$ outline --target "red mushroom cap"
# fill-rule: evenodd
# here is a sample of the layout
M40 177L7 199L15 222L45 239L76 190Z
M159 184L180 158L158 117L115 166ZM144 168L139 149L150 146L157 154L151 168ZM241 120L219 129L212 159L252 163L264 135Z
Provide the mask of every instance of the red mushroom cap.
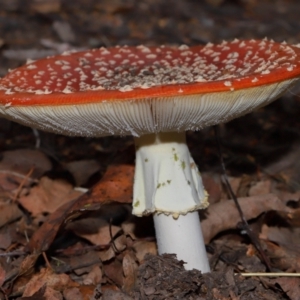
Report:
M184 46L176 47L125 47L103 48L74 53L67 53L29 63L12 71L0 81L0 105L2 109L0 114L31 126L48 130L69 133L63 129L64 125L54 126L36 121L29 121L34 117L25 108L39 107L43 109L45 119L46 110L52 108L48 118L53 119L55 114L54 110L60 109L64 106L76 105L77 109L81 106L91 104L117 103L122 104L126 103L169 100L180 102L181 107L193 98L197 97L199 103L203 102L203 95L213 94L217 102L228 102L231 97L235 98L243 96L245 102L253 98L255 93L262 93L262 87L269 87L268 93L253 104L246 108L237 108L237 112L229 114L218 115L216 121L201 121L200 115L192 123L184 125L182 120L178 121L182 123L178 125L159 126L156 120L148 121L152 124L139 125L137 130L131 128L142 121L132 121L130 125L127 120L124 124L119 120L118 126L127 126L129 130L102 129L98 132L92 131L89 135L127 134L134 133L138 134L150 133L154 131L198 129L210 125L229 120L273 100L300 76L300 49L294 46L267 40L257 40L243 41L235 40L231 42L191 47ZM198 109L199 113L203 115L203 107L193 105L193 110ZM89 120L85 122L77 121L83 126L93 121ZM279 90L275 87L277 83L283 83ZM81 131L68 134L85 135ZM66 111L65 114L70 116L76 114ZM247 90L251 90L250 97L245 94ZM156 117L147 115L143 117L151 119ZM13 108L20 110L8 113ZM170 112L166 112L166 116L170 116ZM78 116L83 113L77 111ZM215 115L210 111L211 117ZM160 119L165 117L160 115Z

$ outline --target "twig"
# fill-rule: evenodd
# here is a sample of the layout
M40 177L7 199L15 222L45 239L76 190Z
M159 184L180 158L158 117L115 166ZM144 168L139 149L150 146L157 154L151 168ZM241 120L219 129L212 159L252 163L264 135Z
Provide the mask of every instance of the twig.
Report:
M46 263L47 267L51 270L53 270L53 269L49 261L45 252L42 252L42 255Z
M29 171L23 179L19 186L15 195L12 200L14 202L16 202L19 195L22 189L26 182L30 177L34 170L34 166L32 167L31 167Z
M28 177L28 173L27 175L20 174L20 173L8 170L0 170L1 175L2 174L6 174L18 177L24 179L24 178L31 182L32 183L37 183L38 181L37 179L33 179Z
M115 254L118 254L122 251L119 251L115 244L114 240L115 238L112 233L112 220L110 217L109 224L109 232L111 240L110 242L113 250L114 250Z
M236 275L241 275L245 277L256 277L254 276L263 277L300 277L300 273L286 273L282 272L274 273L269 272L271 273L236 273Z
M219 127L215 126L214 127L214 131L216 139L218 152L222 169L223 177L226 187L228 190L231 197L234 201L238 211L243 224L243 228L246 232L250 239L252 243L256 248L260 254L262 259L264 262L269 272L271 270L271 266L269 258L266 256L260 243L257 237L250 228L246 218L245 217L234 192L233 191L228 179L225 165L222 153L221 145L220 140Z
M29 253L22 251L14 251L10 252L0 253L0 257L4 257L19 256L26 255Z

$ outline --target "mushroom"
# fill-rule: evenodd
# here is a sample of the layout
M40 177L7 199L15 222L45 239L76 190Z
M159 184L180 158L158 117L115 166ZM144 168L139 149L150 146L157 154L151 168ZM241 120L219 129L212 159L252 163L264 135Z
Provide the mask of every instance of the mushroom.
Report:
M136 146L136 164L133 199L133 215L142 216L153 213L159 253L173 253L186 262L186 269L199 269L204 273L210 270L201 231L198 210L208 206L208 196L203 186L200 174L186 144L185 130L200 130L205 127L228 121L252 111L273 101L299 80L300 72L299 47L266 40L233 41L192 47L147 47L143 46L102 48L76 53L71 52L29 63L12 71L0 81L0 115L28 126L67 135L97 137L112 135L133 135Z

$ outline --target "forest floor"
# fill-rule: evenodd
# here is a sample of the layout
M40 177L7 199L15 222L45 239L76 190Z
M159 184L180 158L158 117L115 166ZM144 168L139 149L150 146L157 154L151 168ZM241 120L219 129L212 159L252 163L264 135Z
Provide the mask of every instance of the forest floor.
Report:
M210 202L209 208L201 213L202 226L212 272L205 275L196 270L185 271L181 262L171 255L157 255L152 217L138 218L131 215L131 194L134 165L134 147L132 137L76 138L35 131L4 119L0 120L0 299L85 299L158 299L204 299L237 300L260 299L300 299L300 250L300 117L300 88L296 86L271 105L219 127L222 149L229 181L252 231L262 248L266 260L257 249L258 245L247 236L236 209L224 184L216 139L212 128L187 133L189 148L201 171ZM267 38L290 43L300 43L300 5L298 0L209 0L205 1L189 0L26 0L26 7L21 0L0 0L0 76L32 59L58 54L66 50L78 50L119 45L193 45L235 39ZM126 190L121 204L111 200L113 192L118 193L120 185ZM248 273L270 271L282 274L277 276L244 276ZM289 278L286 273L295 273Z

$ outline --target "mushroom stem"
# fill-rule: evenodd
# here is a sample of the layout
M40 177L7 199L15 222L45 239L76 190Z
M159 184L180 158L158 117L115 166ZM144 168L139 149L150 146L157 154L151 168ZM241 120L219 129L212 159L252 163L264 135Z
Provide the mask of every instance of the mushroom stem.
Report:
M185 215L180 215L179 218L175 219L170 215L160 214L154 213L154 221L156 232L156 237L159 254L170 253L174 253L177 255L177 259L182 260L187 263L184 266L186 270L197 269L204 273L210 272L210 269L207 257L204 241L202 234L199 216L197 211L191 212Z
M207 194L203 186L201 177L197 167L189 151L187 146L184 132L169 132L165 133L149 134L135 139L136 147L136 163L133 202L133 215L142 216L151 213L155 213L155 224L158 243L159 253L173 253L177 254L178 259L183 259L187 264L188 269L195 268L199 269L203 272L208 272L209 270L207 259L198 216L197 212L191 213L197 210L208 206L207 198ZM197 246L193 246L196 242Z

